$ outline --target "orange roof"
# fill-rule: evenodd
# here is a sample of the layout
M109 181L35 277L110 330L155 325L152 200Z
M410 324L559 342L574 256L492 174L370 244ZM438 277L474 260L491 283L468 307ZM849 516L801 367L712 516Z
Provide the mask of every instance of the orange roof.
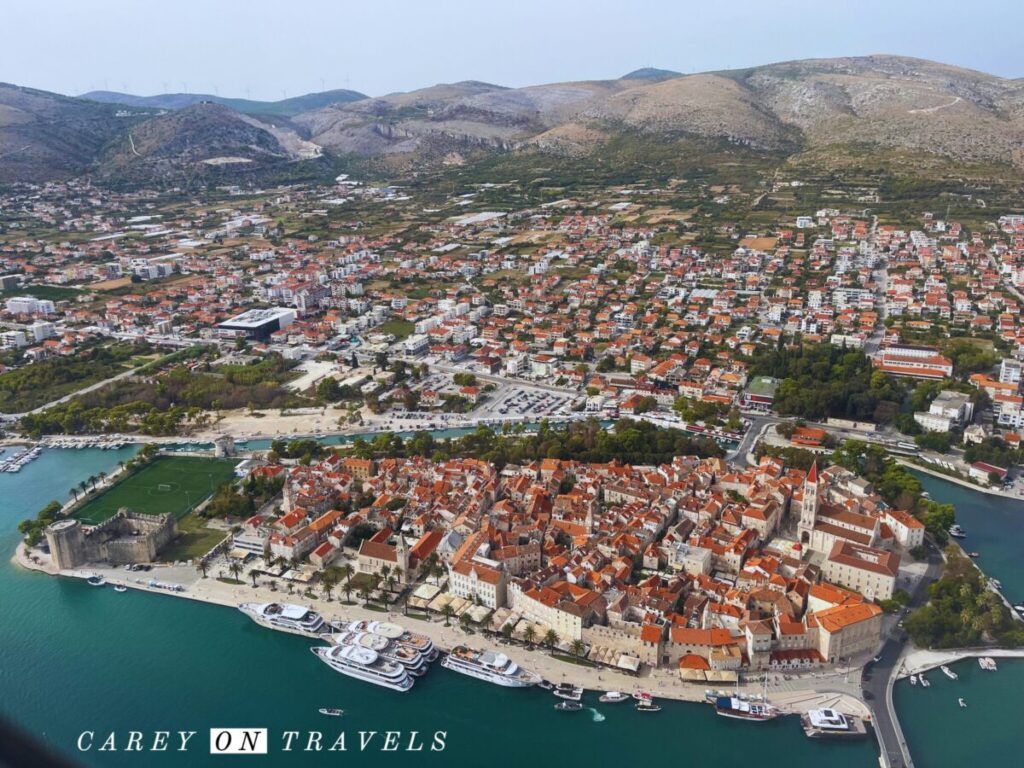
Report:
M867 603L835 606L818 612L814 614L821 628L831 633L843 630L847 627L873 618L882 614L882 610L878 605Z

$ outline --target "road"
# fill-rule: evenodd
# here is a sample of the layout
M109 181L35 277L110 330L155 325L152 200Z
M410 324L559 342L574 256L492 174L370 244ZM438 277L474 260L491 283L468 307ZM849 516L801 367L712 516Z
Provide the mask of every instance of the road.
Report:
M877 661L865 668L863 683L864 697L872 710L874 727L886 765L892 768L911 768L913 764L908 748L902 736L892 699L892 687L907 636L897 625L883 646ZM927 571L915 588L909 606L913 609L927 602L927 586L940 577L943 563L940 551L929 538L926 542L927 552Z

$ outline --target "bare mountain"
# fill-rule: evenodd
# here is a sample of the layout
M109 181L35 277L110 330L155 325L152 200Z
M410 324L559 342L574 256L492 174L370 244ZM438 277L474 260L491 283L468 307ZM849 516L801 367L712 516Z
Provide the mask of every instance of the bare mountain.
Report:
M806 152L828 155L832 148L857 146L881 150L925 152L946 160L1024 165L1024 82L907 57L871 56L778 63L744 70L688 75L640 70L618 80L554 84L512 89L463 83L325 108L296 116L294 121L308 132L310 139L336 154L361 156L400 155L412 164L442 160L461 147L505 151L529 149L584 154L623 131L638 132L654 142L660 137L692 136L725 141L760 150L790 154Z
M33 89L0 83L0 182L29 181L71 177L88 171L95 157L112 138L132 124L149 116L147 112L121 117L116 106L93 103Z
M311 93L275 101L263 101L223 97L209 94L173 93L144 96L108 91L91 91L82 95L78 98L106 103L157 109L177 110L203 102L215 103L246 114L286 117L338 103L348 103L368 98L365 94L345 89L337 89L327 91Z
M0 84L0 180L56 178L87 172L139 179L188 168L252 169L321 155L382 159L392 168L421 168L467 162L501 153L534 152L588 156L626 137L636 146L667 152L688 139L829 166L844 158L895 156L928 157L931 166L968 163L1024 167L1024 82L917 59L889 55L785 62L740 70L681 75L665 70L639 70L617 80L571 82L511 88L475 81L442 84L410 92L327 104L292 116L244 114L221 104L198 103L157 115L143 107L123 107Z
M104 175L139 177L167 175L183 168L257 165L317 157L321 153L319 147L299 137L294 130L239 113L217 104L200 103L178 110L162 114L135 125L121 137L108 145L98 159L99 170Z

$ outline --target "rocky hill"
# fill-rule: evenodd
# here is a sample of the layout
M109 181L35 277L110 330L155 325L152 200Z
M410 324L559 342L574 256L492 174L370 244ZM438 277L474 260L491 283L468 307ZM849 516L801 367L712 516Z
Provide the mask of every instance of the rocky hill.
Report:
M336 89L327 91L311 93L275 101L263 101L224 97L209 94L175 93L142 96L110 91L92 91L80 95L79 98L105 103L147 108L173 110L185 108L203 102L215 103L246 114L286 117L338 103L348 103L368 98L365 94L345 89Z
M384 159L390 167L425 168L507 153L536 152L585 157L626 136L652 149L690 138L777 156L830 164L842 152L858 156L905 153L950 166L965 163L1024 168L1024 82L927 61L890 55L786 62L739 70L683 75L666 70L642 69L615 80L570 82L512 88L469 80L370 99L350 91L312 94L270 113L246 114L223 104L191 103L184 106L172 96L159 97L166 114L155 114L146 101L125 107L0 85L0 180L53 178L87 172L103 175L130 175L143 181L146 173L164 174L186 167L255 167L317 157ZM93 98L114 99L122 95L93 94Z

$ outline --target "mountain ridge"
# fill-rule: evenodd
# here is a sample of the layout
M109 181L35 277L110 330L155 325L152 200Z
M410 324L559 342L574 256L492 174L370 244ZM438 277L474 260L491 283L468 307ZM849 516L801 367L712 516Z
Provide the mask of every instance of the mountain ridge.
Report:
M722 143L791 161L812 158L823 163L852 147L867 157L906 154L932 157L937 165L971 164L1024 170L1024 81L920 59L880 55L787 61L742 69L686 74L644 67L618 79L550 83L513 88L472 80L444 83L412 91L326 103L291 115L244 113L221 104L192 103L175 110L99 102L0 84L0 181L62 178L88 172L103 176L166 174L186 165L200 170L214 165L258 167L321 157L328 161L370 161L389 171L439 168L501 154L532 152L579 157L600 156L601 148L627 135L659 151L683 138Z

